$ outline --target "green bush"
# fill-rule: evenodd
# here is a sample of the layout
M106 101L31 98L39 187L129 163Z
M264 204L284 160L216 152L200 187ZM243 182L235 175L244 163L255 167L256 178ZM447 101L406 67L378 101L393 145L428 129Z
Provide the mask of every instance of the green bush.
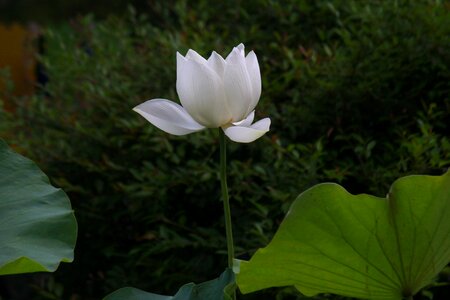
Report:
M175 81L175 52L192 48L207 56L213 49L224 55L241 41L258 54L263 78L263 93L257 112L259 117L270 116L273 128L265 137L249 145L229 143L229 181L237 256L245 259L258 248L267 244L292 202L299 193L317 182L337 181L354 193L364 192L384 196L391 182L396 178L410 173L441 174L450 164L450 99L450 55L449 51L450 19L448 7L438 1L282 1L257 0L247 1L225 1L212 7L208 1L171 1L152 3L145 14L131 10L126 18L110 17L102 21L90 16L46 30L45 51L40 58L50 80L32 98L15 100L16 111L7 130L17 146L40 165L55 183L69 193L79 224L79 237L74 264L60 268L54 280L64 286L64 294L53 299L67 299L76 294L81 299L97 299L118 288L128 285L154 292L171 294L188 281L200 282L216 277L226 267L225 240L218 177L218 132L212 130L181 137L170 136L150 125L130 109L145 100L158 97L176 100ZM297 299L296 293L289 288L270 290L263 294L243 296L242 299ZM41 287L41 295L52 293L48 287Z

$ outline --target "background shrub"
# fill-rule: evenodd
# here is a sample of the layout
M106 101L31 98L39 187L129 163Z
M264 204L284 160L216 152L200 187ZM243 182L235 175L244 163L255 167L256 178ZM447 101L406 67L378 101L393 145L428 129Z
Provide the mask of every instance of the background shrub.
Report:
M263 92L256 117L270 116L273 124L270 132L257 142L247 145L229 143L229 181L237 256L244 259L268 243L294 198L310 186L323 181L336 181L354 193L364 192L384 196L395 178L413 173L442 174L450 165L450 99L450 19L448 3L438 1L277 1L261 0L220 2L213 6L207 1L171 1L152 2L144 12L129 8L125 15L99 19L91 15L49 28L45 34L45 50L39 59L49 79L33 97L13 99L16 109L4 133L23 153L37 161L54 182L69 194L76 213L80 229L75 261L36 286L39 296L35 299L98 299L125 284L155 292L171 294L188 281L200 282L216 277L226 265L225 242L218 177L218 132L212 130L181 137L171 136L153 127L130 109L147 99L159 97L175 100L175 54L191 48L206 56L213 50L225 55L240 41L258 54L263 79ZM301 299L299 294L289 288L264 291L241 299Z

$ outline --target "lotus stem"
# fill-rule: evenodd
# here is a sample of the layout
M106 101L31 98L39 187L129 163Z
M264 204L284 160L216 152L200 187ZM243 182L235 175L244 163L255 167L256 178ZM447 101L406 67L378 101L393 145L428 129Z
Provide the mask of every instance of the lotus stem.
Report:
M234 253L234 249L232 231L231 213L230 208L228 190L227 184L226 167L226 139L223 130L219 127L220 143L220 175L222 196L224 211L225 222L226 230L227 246L228 258L228 267L231 268L233 267Z
M224 214L226 231L227 246L228 260L228 267L232 269L233 268L234 252L231 215L229 199L227 183L226 166L226 138L223 130L219 127L220 151L220 174L222 197L224 210ZM234 293L233 298L234 299L236 298Z

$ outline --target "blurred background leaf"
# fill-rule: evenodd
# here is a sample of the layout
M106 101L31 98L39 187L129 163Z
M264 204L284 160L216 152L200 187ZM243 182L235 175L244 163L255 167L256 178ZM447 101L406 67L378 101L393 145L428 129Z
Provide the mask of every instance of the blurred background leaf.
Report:
M12 151L4 141L0 138L0 214L1 218L0 239L0 275L4 275L37 272L52 272L56 270L61 262L72 262L77 233L77 224L67 195L61 190L50 185L47 176L30 160Z

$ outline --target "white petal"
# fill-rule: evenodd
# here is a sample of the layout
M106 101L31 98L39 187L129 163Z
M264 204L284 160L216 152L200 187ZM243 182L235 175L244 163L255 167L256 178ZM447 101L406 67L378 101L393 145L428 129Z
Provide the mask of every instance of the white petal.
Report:
M248 109L248 112L253 111L259 101L259 99L261 95L261 77L260 70L258 62L256 55L252 50L247 56L246 59L246 64L248 73L250 78L252 90L252 97L251 102Z
M245 47L243 43L240 43L236 48L240 51L241 55L245 56Z
M200 55L195 51L191 49L189 49L185 57L188 59L196 61L199 63L203 64L207 64L207 60Z
M177 55L177 81L176 85L178 94L182 105L197 122L207 127L214 128L230 122L231 116L225 96L222 79L208 65L199 63L197 61L184 59L181 55Z
M249 108L253 102L252 85L248 71L247 72L246 60L244 56L240 54L238 49L235 47L226 60L224 75L223 79L226 96L232 116L232 121L235 122L241 120L247 116L249 112Z
M212 69L221 77L223 76L224 69L226 64L224 59L217 52L213 51L211 55L208 59L208 66Z
M187 112L183 107L171 101L164 99L152 99L154 100L149 100L133 108L134 110L155 126L168 133L175 135L184 135L204 129L205 127L197 123Z
M231 126L224 129L225 134L232 140L236 142L243 143L248 143L252 142L260 137L269 131L271 121L268 117L259 121L248 127L240 126Z
M233 125L238 126L249 127L252 123L254 119L255 113L255 111L252 111L244 120L237 122L232 123Z
M242 43L240 44L232 49L232 50L228 55L225 60L228 61L229 58L233 55L238 54L243 57L245 58L245 48L243 44Z

